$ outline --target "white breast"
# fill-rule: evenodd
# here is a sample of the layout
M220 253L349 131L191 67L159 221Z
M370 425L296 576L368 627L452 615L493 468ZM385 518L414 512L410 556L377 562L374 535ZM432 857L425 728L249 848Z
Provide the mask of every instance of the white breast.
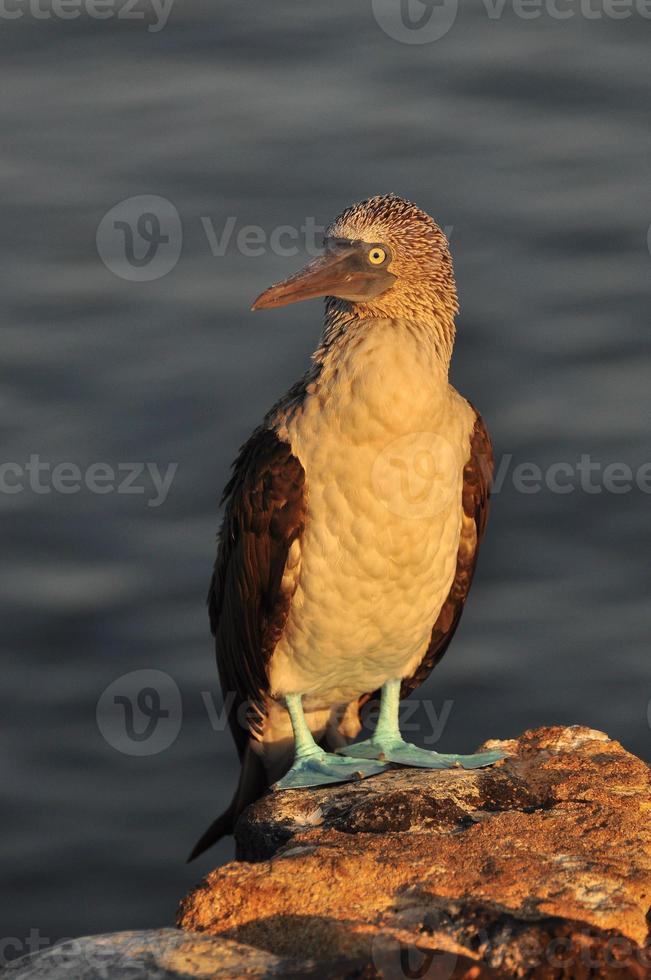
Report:
M475 412L449 384L432 351L405 329L398 339L394 322L380 321L337 354L323 369L300 409L287 421L284 433L306 473L307 509L306 525L298 554L295 546L287 576L297 583L286 627L269 666L272 694L301 693L307 710L348 702L391 678L408 676L421 659L454 576L461 523L462 472L468 457Z

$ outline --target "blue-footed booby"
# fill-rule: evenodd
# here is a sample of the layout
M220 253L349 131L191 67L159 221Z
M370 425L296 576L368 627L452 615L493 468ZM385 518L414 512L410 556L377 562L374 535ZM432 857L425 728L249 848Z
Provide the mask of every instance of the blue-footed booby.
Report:
M447 756L406 743L399 730L399 701L424 681L446 651L463 612L487 519L492 463L491 442L480 414L448 382L458 303L448 240L432 218L414 204L392 194L377 196L344 210L326 231L324 254L256 299L253 310L275 307L314 297L325 296L325 325L322 339L303 378L279 400L240 451L223 497L225 508L208 602L223 695L234 699L229 721L241 760L241 776L233 801L196 844L191 858L231 831L240 812L269 787L284 789L340 782L381 772L390 763L434 769L483 767L503 757L499 752ZM379 689L380 709L373 736L359 744L348 744L361 732L360 708Z

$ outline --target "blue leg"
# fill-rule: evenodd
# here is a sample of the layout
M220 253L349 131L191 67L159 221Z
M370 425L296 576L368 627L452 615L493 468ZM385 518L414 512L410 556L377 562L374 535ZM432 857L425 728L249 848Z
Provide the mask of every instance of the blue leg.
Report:
M375 731L371 739L346 747L345 752L350 757L379 760L408 766L435 769L461 768L472 769L488 766L503 758L504 754L498 751L483 752L472 755L458 755L440 754L432 750L422 749L408 743L401 738L399 726L400 680L390 680L383 685L382 690L379 716Z
M386 769L386 765L377 761L366 761L356 758L351 758L326 752L316 744L304 716L300 694L286 695L285 701L290 717L294 734L295 754L293 765L286 775L272 786L273 790L315 786L350 781L378 773Z

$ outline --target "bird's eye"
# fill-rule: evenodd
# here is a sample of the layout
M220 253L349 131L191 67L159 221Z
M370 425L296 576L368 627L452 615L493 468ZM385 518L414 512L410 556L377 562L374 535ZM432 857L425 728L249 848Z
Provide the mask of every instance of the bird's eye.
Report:
M378 246L373 246L375 247L371 248L368 254L368 259L371 264L376 265L380 265L385 261L386 257L386 251L382 248Z

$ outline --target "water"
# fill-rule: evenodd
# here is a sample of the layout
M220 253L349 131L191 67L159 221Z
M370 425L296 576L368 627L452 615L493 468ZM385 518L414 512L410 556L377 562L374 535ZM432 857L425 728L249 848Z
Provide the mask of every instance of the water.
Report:
M467 5L447 35L431 45L402 44L382 33L367 3L330 2L327 9L276 1L272 8L177 1L165 29L151 34L140 21L38 20L27 14L2 26L3 236L2 431L5 460L24 465L32 453L53 464L178 463L168 499L153 508L151 483L143 494L22 492L2 495L4 576L1 598L4 647L2 734L5 803L1 816L3 946L6 956L29 949L31 929L42 939L171 923L178 898L207 870L233 853L228 842L190 868L182 863L194 839L229 797L238 770L229 734L214 730L206 706L220 707L204 601L213 556L219 494L236 449L276 396L301 374L320 330L320 302L254 315L247 308L257 292L299 266L302 256L243 255L232 240L222 257L211 254L202 218L220 235L228 216L270 232L280 224L325 223L344 206L369 194L393 190L425 206L450 231L462 306L452 380L483 410L500 456L513 455L495 504L476 585L453 648L425 689L439 712L453 702L438 748L467 752L487 736L511 736L538 724L584 723L606 731L634 752L649 757L648 493L516 492L512 470L521 462L623 461L635 470L649 458L649 127L649 22L636 15L627 20L488 17L482 4ZM151 282L128 282L112 274L98 258L94 234L103 215L122 198L158 194L175 204L183 224L183 254L169 275ZM174 744L155 755L126 756L104 739L95 720L98 698L113 680L136 669L162 669L179 685L184 720Z

